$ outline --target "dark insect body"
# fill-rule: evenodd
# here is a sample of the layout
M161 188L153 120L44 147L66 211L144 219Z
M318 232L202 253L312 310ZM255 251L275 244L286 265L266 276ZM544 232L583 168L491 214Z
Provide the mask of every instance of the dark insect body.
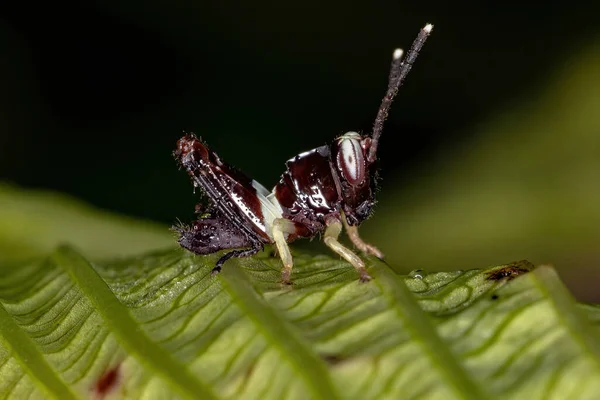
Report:
M209 207L196 206L200 217L189 226L185 225L173 227L179 234L178 242L184 248L198 254L211 254L221 250L229 250L217 262L212 273L218 273L225 261L232 257L247 257L263 249L265 244L275 244L283 263L282 282L290 283L293 261L288 244L299 238L308 238L322 234L325 244L353 265L358 271L363 282L371 279L361 258L337 241L344 225L352 242L361 252L384 258L379 250L363 241L358 234L358 226L371 215L375 199L375 164L379 139L392 101L433 27L429 24L422 29L404 59L402 50L395 49L389 77L388 88L375 120L372 136L364 136L354 132L348 132L335 139L331 146L322 146L300 154L286 162L286 170L271 192L259 183L224 162L193 134L187 134L178 140L174 155L180 166L186 169L196 187L200 187L209 199Z

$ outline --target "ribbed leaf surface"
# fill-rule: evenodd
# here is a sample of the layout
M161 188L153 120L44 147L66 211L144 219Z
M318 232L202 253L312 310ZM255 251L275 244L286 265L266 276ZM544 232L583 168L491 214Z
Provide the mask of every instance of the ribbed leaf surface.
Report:
M598 336L599 308L575 304L550 266L534 268L526 262L477 270L427 274L417 271L407 276L396 275L387 265L371 259L369 268L375 279L367 284L359 283L352 266L324 256L297 255L293 287L279 285L279 260L265 256L229 262L219 276L209 276L215 257L196 257L177 249L116 262L93 265L71 248L61 247L48 258L23 265L3 265L0 271L0 395L9 398L137 398L324 399L341 398L464 399L509 398L546 399L595 399L600 393L600 341Z

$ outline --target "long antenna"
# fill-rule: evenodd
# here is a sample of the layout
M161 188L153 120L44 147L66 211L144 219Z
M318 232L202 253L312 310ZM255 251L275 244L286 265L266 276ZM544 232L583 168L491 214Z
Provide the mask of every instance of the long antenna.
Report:
M383 126L394 98L403 82L410 70L420 51L433 28L433 24L428 24L422 28L417 37L413 42L409 51L403 60L402 57L404 53L402 49L398 49L394 50L390 71L387 92L383 99L379 109L373 126L372 141L367 160L371 163L375 161L379 139L383 130Z

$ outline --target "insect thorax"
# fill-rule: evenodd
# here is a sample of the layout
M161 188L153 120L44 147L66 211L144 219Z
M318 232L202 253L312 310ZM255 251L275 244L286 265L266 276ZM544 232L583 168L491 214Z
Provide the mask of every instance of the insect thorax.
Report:
M374 202L370 176L371 170L370 166L366 161L365 155L368 150L370 139L362 137L354 132L350 132L335 140L331 146L323 146L300 154L286 162L287 168L278 184L274 187L274 194L282 208L284 217L295 222L297 226L297 236L309 237L321 232L324 228L328 218L340 218L340 210L344 211L350 224L357 225L368 217Z

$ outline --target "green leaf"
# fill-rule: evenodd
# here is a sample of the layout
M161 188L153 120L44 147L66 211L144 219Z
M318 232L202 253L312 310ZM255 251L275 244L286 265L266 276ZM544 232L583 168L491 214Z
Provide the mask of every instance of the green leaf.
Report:
M345 398L460 399L548 398L595 399L600 395L600 306L575 303L551 266L536 267L524 261L489 268L427 274L420 270L401 276L379 260L367 259L373 281L361 284L353 267L331 256L296 253L292 287L279 284L281 262L267 250L253 258L229 260L219 276L209 274L219 255L200 257L175 247L171 235L153 226L99 212L68 199L30 196L27 192L4 188L0 195L5 207L0 213L12 220L0 226L0 253L10 253L0 257L0 399L46 398L209 399L320 399ZM153 247L143 242L153 237L171 248L133 256L126 243L137 243L139 252ZM44 229L39 238L30 239L38 221ZM63 242L75 243L78 247L62 245L43 257L48 248ZM102 232L102 238L85 231L85 227Z
M352 266L330 257L296 254L292 288L279 284L280 261L264 253L252 259L231 260L217 277L209 275L216 258L194 256L182 250L161 251L134 258L91 264L71 247L61 247L47 258L12 267L4 263L0 270L0 395L10 398L94 398L106 393L122 398L205 398L294 399L367 398L487 399L500 398L595 398L600 392L600 340L598 336L599 308L575 304L551 267L534 268L526 262L477 270L436 273L414 272L408 276L398 275L380 261L368 260L373 281L361 285Z

